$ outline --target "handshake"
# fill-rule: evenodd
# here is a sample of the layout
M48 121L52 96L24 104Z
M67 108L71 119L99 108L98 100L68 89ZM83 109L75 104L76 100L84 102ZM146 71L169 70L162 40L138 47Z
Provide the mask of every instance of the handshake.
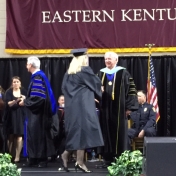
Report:
M19 104L20 106L24 106L24 99L27 98L23 95L20 96L20 97L15 100L13 100L13 104Z

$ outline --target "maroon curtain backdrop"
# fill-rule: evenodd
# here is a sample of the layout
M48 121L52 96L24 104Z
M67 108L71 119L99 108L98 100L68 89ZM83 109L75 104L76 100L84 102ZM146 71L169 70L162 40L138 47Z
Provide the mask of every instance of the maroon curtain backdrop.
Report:
M6 49L66 49L83 47L92 48L131 48L144 47L146 43L154 43L156 47L176 47L176 0L156 0L152 1L142 0L67 0L7 0L7 21L6 44Z

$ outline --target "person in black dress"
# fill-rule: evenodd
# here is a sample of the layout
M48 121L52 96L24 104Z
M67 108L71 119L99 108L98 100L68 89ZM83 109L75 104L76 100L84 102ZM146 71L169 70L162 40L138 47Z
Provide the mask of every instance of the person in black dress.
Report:
M64 116L65 120L65 133L66 137L65 150L63 154L61 155L63 168L68 172L67 163L69 155L71 151L77 151L77 154L75 166L76 171L78 169L84 172L91 172L86 166L83 161L84 157L84 149L91 148L104 145L103 139L101 131L98 117L96 111L95 98L100 100L102 95L101 88L101 82L99 78L94 74L92 70L88 65L88 57L86 53L87 49L76 49L71 52L74 56L68 70L64 76L62 87L63 92L65 99L65 112Z
M0 125L2 122L3 113L4 107L4 91L2 87L0 85Z
M19 102L21 97L24 96L26 96L27 91L23 88L21 88L21 82L19 77L18 76L14 76L13 78L12 76L12 83L11 87L7 90L5 94L6 108L5 119L6 133L8 137L8 145L9 153L12 154L12 147L15 147L15 157L14 162L19 162L20 160L20 155L22 147L23 141L24 127L25 111L24 107L19 106Z
M0 153L3 152L4 152L4 140L3 127L2 120L4 109L5 106L3 105L5 104L4 101L4 91L2 87L0 85Z

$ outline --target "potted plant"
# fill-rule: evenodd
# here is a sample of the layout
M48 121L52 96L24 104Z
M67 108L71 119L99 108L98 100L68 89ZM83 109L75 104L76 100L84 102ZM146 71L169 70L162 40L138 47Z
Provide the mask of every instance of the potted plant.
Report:
M21 169L18 169L16 165L12 163L11 164L11 160L12 156L6 153L4 154L0 153L0 175L3 176L21 176Z
M142 169L142 164L143 160L142 153L138 150L137 150L130 152L131 151L127 151L123 152L119 158L115 158L115 162L111 163L112 165L108 167L108 172L109 172L108 176L137 176L141 175Z

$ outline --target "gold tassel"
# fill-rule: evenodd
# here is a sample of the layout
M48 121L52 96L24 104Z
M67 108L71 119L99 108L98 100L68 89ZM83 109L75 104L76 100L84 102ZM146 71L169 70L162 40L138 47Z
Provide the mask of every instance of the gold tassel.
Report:
M116 73L115 73L113 82L112 95L112 99L113 101L115 96L114 93L115 85Z
M112 100L114 100L114 92L112 92Z

